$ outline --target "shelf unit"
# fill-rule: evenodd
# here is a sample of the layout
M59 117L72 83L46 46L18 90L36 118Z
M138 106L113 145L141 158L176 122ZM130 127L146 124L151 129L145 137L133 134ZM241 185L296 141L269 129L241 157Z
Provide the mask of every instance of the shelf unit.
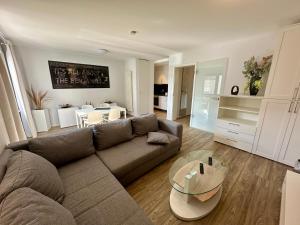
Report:
M251 152L257 125L259 117L259 113L261 104L263 97L249 96L240 95L236 96L220 96L218 112L217 125L215 133L214 140L243 150Z

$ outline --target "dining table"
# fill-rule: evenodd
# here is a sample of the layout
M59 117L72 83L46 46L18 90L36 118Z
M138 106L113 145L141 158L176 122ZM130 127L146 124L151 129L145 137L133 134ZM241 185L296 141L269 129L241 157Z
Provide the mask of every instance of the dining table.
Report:
M122 112L124 113L124 117L126 120L126 108L118 106L111 106L107 107L97 107L93 108L81 109L75 110L76 119L76 123L78 128L82 128L83 126L83 121L86 117L87 118L88 113L91 112L96 111L103 115L108 115L112 108L113 109L119 109L121 113Z

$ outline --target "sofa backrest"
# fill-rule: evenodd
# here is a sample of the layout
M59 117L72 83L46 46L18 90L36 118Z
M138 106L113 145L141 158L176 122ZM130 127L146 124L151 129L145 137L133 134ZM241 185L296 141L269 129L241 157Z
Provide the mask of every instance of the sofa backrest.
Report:
M148 114L137 117L135 117L131 118L132 123L133 133L138 136L142 136L148 134L148 132L155 132L159 130L159 127L157 118L155 114Z
M31 139L29 141L28 147L30 151L41 156L45 158L58 167L66 164L72 161L82 158L86 157L95 153L95 149L93 143L93 134L91 128L86 128L82 129L78 129L56 135L37 138Z
M94 143L96 150L103 150L126 141L130 141L133 137L131 121L130 119L124 119L120 120L119 120L107 123L96 125L93 127L94 139Z

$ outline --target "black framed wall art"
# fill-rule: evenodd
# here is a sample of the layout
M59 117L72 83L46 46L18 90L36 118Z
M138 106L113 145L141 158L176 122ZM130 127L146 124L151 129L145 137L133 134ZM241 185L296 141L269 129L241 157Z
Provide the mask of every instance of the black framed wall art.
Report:
M103 66L83 64L65 62L53 61L48 61L53 89L64 89L87 88L110 88L109 72L109 68L107 66Z

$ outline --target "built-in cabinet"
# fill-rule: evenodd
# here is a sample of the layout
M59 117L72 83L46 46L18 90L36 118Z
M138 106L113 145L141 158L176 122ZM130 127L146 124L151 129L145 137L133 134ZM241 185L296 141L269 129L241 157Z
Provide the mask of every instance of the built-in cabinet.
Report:
M261 105L262 97L242 96L220 96L219 99L218 116L214 136L214 140L249 152L251 152L254 142L258 121L258 117Z
M255 139L253 153L293 166L298 159L300 159L300 121L299 117L300 97L299 89L300 87L300 26L296 25L284 31L281 37L280 45L274 55L274 56L264 100L263 100L259 118L258 128Z

